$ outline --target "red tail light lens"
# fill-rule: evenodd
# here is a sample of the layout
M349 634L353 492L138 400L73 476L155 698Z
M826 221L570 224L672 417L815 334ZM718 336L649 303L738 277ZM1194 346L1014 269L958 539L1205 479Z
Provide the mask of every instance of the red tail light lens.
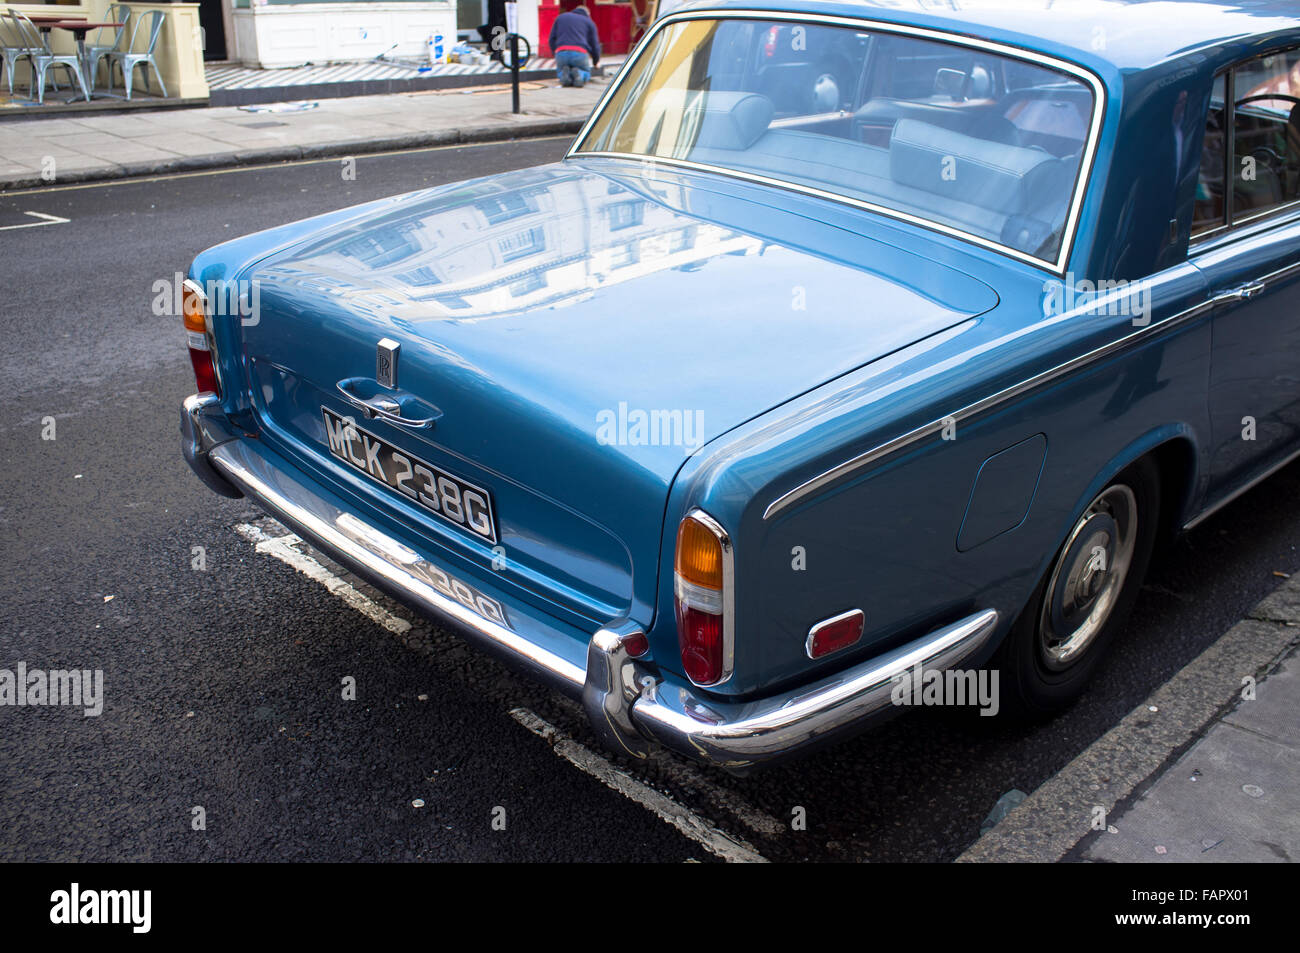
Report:
M192 363L198 393L210 392L219 395L219 387L211 357L211 351L205 345L201 350L191 345L188 352Z
M683 669L692 682L702 685L716 684L721 680L723 672L723 646L722 629L723 619L721 614L711 614L684 604L679 597L676 604L676 616Z
M818 659L855 644L861 639L864 626L864 613L860 610L854 609L823 621L813 626L809 633L806 643L806 652L810 659Z
M189 353L199 393L208 392L221 395L207 335L206 316L207 297L199 285L187 278L182 285L182 303L183 319L186 330Z
M728 612L731 581L729 540L721 525L697 509L681 521L677 537L674 566L675 611L679 644L684 672L693 683L703 686L715 685L725 681L731 675L732 653Z

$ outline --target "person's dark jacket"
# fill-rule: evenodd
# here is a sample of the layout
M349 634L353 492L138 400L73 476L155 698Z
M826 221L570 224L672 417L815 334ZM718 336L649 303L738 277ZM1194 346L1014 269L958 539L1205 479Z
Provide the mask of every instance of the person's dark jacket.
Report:
M583 49L590 55L593 65L599 63L601 48L596 26L585 8L580 8L560 14L554 21L549 38L549 46L553 53L566 47Z
M487 11L487 22L477 28L478 33L488 48L489 54L492 59L501 62L504 39L507 31L507 19L505 7L505 0L488 0Z

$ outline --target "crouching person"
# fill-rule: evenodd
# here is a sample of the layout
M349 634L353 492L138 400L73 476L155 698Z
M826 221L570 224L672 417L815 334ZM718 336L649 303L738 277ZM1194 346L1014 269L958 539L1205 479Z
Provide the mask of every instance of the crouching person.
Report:
M582 87L589 81L592 68L600 61L601 49L596 27L586 7L580 6L571 11L560 14L555 20L550 33L549 44L555 56L557 76L562 86Z

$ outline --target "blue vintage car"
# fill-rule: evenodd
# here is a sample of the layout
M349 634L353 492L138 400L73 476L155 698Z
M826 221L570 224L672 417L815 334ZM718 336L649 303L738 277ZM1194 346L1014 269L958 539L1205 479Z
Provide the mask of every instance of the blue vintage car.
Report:
M185 458L213 491L249 498L342 565L582 702L601 741L634 757L656 744L739 773L853 732L898 708L900 680L922 672L997 672L1002 706L1048 714L1075 700L1134 599L1158 537L1194 524L1297 455L1300 414L1300 23L1285 0L1005 5L727 0L689 3L654 24L560 163L390 198L242 238L201 253L188 272L185 321L199 389L181 413Z

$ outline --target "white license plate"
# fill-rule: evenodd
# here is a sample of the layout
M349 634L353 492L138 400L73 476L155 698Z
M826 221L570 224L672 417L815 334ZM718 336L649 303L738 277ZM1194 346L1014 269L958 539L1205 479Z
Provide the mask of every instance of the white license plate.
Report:
M445 521L462 528L494 545L499 539L493 506L489 492L416 457L399 450L356 424L326 408L322 408L328 445L333 456L422 506Z

